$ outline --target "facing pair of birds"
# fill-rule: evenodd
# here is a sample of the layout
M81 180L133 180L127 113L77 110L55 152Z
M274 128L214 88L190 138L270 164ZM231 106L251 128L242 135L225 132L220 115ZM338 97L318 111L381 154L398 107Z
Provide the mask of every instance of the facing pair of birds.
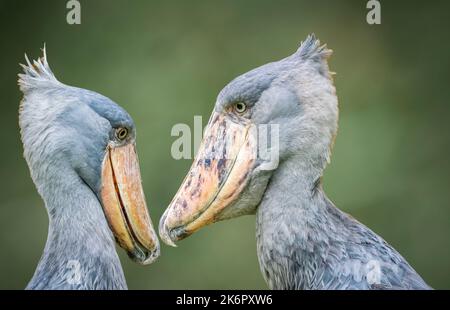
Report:
M273 289L426 289L430 288L398 252L372 231L334 206L327 198L321 186L321 177L329 160L338 125L338 102L327 61L332 52L311 34L293 55L278 61L264 65L240 76L228 84L219 94L196 158L183 184L160 220L159 230L162 240L170 246L210 223L248 214L256 214L257 249L261 271L269 287ZM115 248L114 239L139 264L150 264L159 256L160 250L158 239L149 216L142 187L135 144L136 130L133 120L125 110L109 99L94 92L61 84L54 76L48 64L44 47L44 57L24 66L24 73L19 75L19 86L24 95L20 108L19 119L25 158L38 191L45 203L49 217L49 231L45 249L28 289L126 289L127 285ZM274 169L265 169L265 160L257 156L257 140L251 130L254 125L277 125L279 129L278 143L279 163ZM67 263L77 261L80 276L77 282L67 278Z

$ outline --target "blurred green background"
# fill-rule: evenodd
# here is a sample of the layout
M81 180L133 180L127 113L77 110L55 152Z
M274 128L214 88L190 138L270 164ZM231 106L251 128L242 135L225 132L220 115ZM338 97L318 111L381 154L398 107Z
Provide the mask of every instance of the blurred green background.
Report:
M170 155L170 147L175 138L169 134L175 123L193 124L193 115L202 115L205 124L211 111L217 94L228 81L252 68L291 54L308 33L313 32L335 52L329 65L337 74L335 81L340 102L340 128L331 165L326 171L324 185L328 194L338 207L350 213L383 237L401 253L431 286L438 288L450 288L450 155L449 55L450 3L445 1L382 1L382 25L371 26L366 23L366 1L272 1L258 0L186 1L106 0L82 1L82 25L72 27L66 23L66 0L46 1L0 0L0 15L1 176L0 185L0 289L23 289L31 278L44 247L47 231L47 214L31 180L22 152L16 113L21 97L16 82L25 51L33 58L39 57L42 45L46 42L49 61L57 77L65 83L97 91L113 99L130 112L138 128L138 145L144 184L151 215L155 225L180 184L190 165L190 160L175 161ZM180 243L176 249L163 245L161 259L147 268L133 263L119 250L130 289L215 289L261 289L266 287L259 270L255 242L255 217L248 216L210 226Z

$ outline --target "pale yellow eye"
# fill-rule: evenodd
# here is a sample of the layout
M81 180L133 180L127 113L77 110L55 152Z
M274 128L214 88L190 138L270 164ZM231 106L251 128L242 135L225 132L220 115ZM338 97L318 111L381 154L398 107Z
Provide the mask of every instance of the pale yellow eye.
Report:
M128 129L123 127L121 127L116 129L116 135L117 139L122 140L124 140L128 135Z
M247 109L247 108L246 104L242 102L237 102L239 103L235 103L234 108L235 111L240 114L244 113Z

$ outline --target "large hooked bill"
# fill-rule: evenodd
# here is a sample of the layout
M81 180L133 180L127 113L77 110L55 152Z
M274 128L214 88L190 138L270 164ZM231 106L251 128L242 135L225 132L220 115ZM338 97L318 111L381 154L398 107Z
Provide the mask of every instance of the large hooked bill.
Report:
M152 263L159 255L159 241L155 232L149 215L141 182L141 178L137 153L134 142L123 146L108 146L103 162L102 167L101 192L100 193L102 204L106 218L118 244L127 251L128 255L136 262L144 265Z
M228 115L213 112L204 134L198 153L186 177L176 195L160 220L160 236L165 243L175 246L174 242L186 237L205 226L220 220L220 215L226 207L236 200L247 184L250 173L254 167L257 151L257 143L252 124L248 122L237 121Z

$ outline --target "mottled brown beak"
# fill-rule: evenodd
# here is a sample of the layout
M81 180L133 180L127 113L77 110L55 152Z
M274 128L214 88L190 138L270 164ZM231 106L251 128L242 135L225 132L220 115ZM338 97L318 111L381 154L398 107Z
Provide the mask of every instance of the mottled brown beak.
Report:
M160 236L165 243L174 246L174 242L190 235L199 229L218 220L222 211L234 201L244 189L255 161L256 143L254 136L250 134L251 124L248 122L238 121L228 116L214 112L205 131L204 137L195 160L183 183L162 217L159 224Z
M155 260L159 255L159 242L151 221L148 211L142 186L138 159L134 142L123 146L109 146L105 155L102 167L101 199L105 215L116 240L121 247L126 250L129 256L135 261L141 264L149 264Z

